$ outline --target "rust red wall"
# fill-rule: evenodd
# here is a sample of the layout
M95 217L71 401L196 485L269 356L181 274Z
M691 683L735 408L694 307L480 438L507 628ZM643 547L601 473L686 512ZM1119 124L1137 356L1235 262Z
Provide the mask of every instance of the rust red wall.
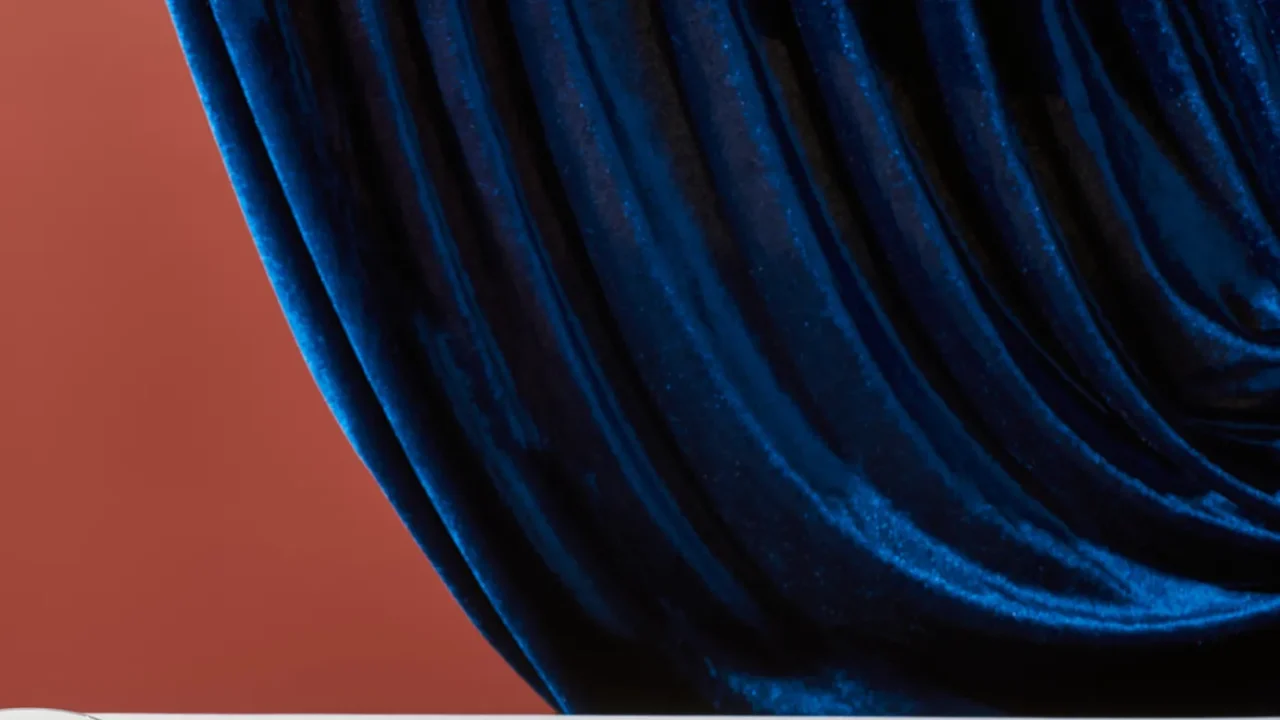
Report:
M346 444L297 354L245 230L161 0L0 1L0 707L51 706L85 711L226 712L539 712L545 709L467 622Z

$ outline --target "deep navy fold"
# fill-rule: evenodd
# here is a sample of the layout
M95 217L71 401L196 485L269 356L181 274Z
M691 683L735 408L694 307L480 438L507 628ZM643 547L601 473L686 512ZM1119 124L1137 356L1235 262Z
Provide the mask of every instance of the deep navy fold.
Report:
M1268 659L1280 644L1280 6L1271 0L935 1L859 3L836 0L169 0L182 44L265 267L317 383L358 453L472 620L515 669L559 711L605 713L1234 715L1280 713L1280 679Z

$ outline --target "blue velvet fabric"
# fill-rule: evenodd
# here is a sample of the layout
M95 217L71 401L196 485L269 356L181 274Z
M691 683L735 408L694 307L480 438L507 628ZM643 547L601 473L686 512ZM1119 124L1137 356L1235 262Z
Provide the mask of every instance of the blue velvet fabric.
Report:
M169 0L183 46L265 265L310 368L354 446L477 626L532 686L561 711L942 714L1204 714L1280 712L1280 70L1280 0L774 0Z

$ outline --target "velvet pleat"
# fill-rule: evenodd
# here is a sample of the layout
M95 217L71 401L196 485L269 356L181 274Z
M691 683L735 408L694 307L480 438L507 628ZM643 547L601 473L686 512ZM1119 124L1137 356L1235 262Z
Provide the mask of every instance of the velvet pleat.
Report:
M1280 712L1280 111L1280 3L1276 0L775 0L169 0L176 27L266 270L313 375L350 441L472 620L526 681L560 711L830 714L1243 714Z

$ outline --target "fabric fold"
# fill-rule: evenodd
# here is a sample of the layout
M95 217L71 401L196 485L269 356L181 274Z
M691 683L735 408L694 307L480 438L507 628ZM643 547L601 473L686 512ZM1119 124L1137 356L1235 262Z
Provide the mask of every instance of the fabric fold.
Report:
M269 278L317 384L357 452L474 623L515 669L558 711L608 713L1244 715L1280 710L1280 685L1260 656L1280 641L1280 115L1280 6L1271 0L854 3L841 0L168 0L183 47Z

